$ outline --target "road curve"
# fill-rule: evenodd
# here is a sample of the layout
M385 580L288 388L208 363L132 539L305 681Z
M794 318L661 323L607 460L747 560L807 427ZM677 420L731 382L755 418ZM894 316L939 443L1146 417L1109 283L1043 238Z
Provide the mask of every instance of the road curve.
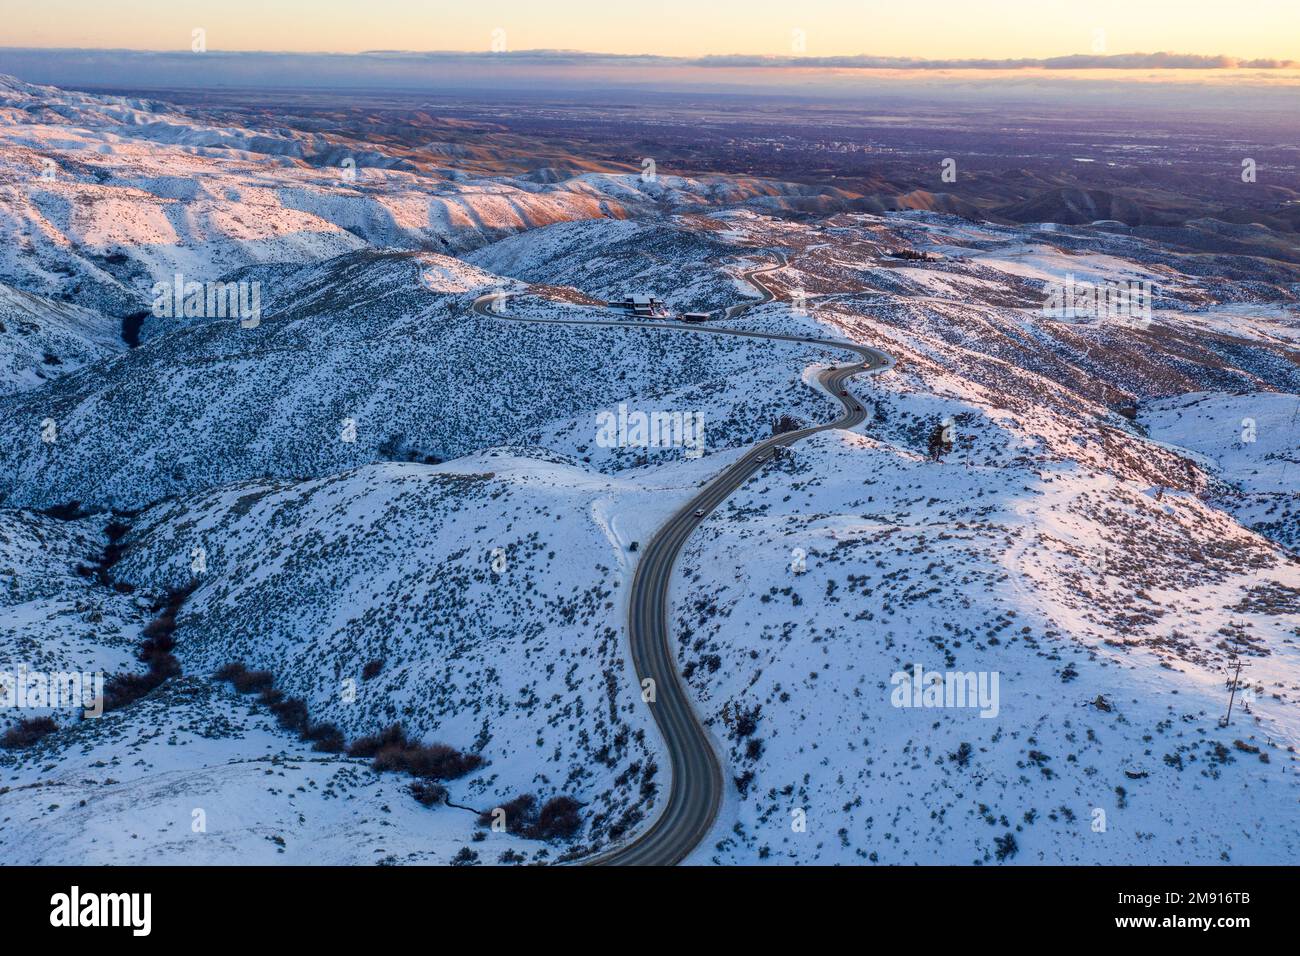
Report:
M638 679L655 681L655 701L649 705L670 757L671 779L668 796L654 822L632 840L586 862L598 865L676 865L707 837L722 804L725 785L721 761L678 673L670 624L669 593L674 565L687 539L708 514L785 446L823 430L854 427L866 418L864 407L853 395L841 395L853 376L885 369L893 363L886 354L864 346L831 340L667 322L598 320L527 319L494 310L492 301L503 302L504 293L478 297L472 308L483 315L529 323L671 329L678 332L763 338L841 349L856 354L862 361L822 371L818 383L841 403L845 411L836 421L774 436L756 444L744 456L713 479L661 527L643 551L632 580L628 619L630 652ZM756 276L781 266L768 266L743 274L763 293L763 299L727 310L728 319L776 296Z
M735 318L757 305L772 301L776 298L776 294L757 277L761 275L778 270L789 264L784 252L775 252L780 262L756 268L742 273L742 277L752 285L759 289L761 296L760 300L744 302L726 309L723 318L728 319Z

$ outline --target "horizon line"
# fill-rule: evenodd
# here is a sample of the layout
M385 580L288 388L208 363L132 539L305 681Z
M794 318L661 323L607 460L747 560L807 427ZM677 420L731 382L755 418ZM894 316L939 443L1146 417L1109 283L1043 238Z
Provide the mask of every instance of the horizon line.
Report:
M1080 53L1050 57L994 58L931 58L862 54L827 56L752 54L710 54L702 56L678 56L649 53L623 53L547 48L520 50L409 50L319 51L206 49L198 53L182 48L151 49L115 47L41 47L0 45L0 51L51 53L107 54L116 53L151 56L198 55L228 57L255 56L283 57L392 58L451 58L528 60L537 64L574 65L579 62L715 68L901 70L1132 70L1207 71L1300 69L1300 60L1271 58L1241 58L1223 54L1200 54L1168 52Z

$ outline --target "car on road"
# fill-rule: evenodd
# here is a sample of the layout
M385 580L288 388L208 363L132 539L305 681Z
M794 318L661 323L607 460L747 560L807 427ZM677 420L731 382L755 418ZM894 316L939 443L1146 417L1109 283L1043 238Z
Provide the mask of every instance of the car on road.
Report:
M694 512L696 517L704 517L706 513L704 509L698 509Z
M847 396L848 394L847 390L845 389L841 389L840 394L842 396Z

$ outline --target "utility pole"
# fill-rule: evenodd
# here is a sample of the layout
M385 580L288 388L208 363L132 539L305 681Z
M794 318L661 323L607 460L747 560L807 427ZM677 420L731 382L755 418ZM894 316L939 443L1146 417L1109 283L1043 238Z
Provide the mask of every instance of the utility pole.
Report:
M1297 418L1300 414L1300 400L1298 400L1295 411L1293 412L1288 429L1288 435L1294 435ZM1284 481L1290 460L1286 455L1282 455L1282 465L1280 481Z
M1233 643L1237 645L1236 649L1230 651L1230 668L1235 661L1235 668L1230 686L1230 695L1227 714L1220 722L1220 727L1227 727L1230 722L1233 705L1235 698L1235 693L1239 686L1239 680L1243 663L1239 651L1241 646L1245 643L1244 628L1241 623L1237 623L1232 626L1234 631Z
M1220 722L1220 727L1225 727L1229 725L1236 690L1238 685L1242 663L1239 657L1236 659L1235 671L1231 685L1230 692L1230 696L1227 714Z

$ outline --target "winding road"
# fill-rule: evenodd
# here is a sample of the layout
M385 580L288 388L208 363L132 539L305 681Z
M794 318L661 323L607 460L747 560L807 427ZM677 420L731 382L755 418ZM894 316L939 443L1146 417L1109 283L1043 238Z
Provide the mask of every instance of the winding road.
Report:
M477 298L472 308L483 315L528 323L670 329L681 333L744 336L835 348L856 354L860 362L826 369L818 377L819 384L842 404L845 412L833 422L776 435L756 444L745 455L714 478L662 526L644 550L633 576L629 601L628 633L631 656L639 680L653 679L656 697L649 705L670 757L671 781L667 799L653 823L632 840L588 861L597 865L676 865L706 838L720 810L726 788L721 761L678 673L670 623L669 593L674 565L689 536L707 515L784 447L822 430L852 428L866 419L864 407L852 394L840 395L854 376L889 368L893 360L886 354L864 346L831 340L668 322L605 320L527 319L497 311L508 294L496 293ZM729 308L724 317L731 320L754 306L778 298L758 276L785 266L785 257L778 252L782 262L745 272L743 277L761 291L761 299Z

